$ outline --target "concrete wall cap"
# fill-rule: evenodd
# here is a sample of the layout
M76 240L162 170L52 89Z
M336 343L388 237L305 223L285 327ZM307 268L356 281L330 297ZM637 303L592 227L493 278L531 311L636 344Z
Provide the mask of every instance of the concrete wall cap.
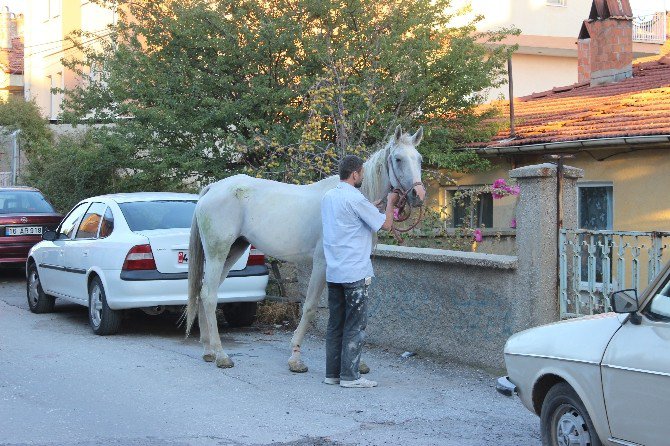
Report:
M550 177L556 177L557 166L552 163L543 163L541 164L526 166L514 169L509 172L510 178L527 178ZM564 178L581 178L585 175L583 169L581 169L569 166L564 166Z
M510 256L447 250L426 248L422 248L399 246L379 244L374 251L374 256L420 261L473 266L500 269L517 269L518 265L518 258L515 256Z

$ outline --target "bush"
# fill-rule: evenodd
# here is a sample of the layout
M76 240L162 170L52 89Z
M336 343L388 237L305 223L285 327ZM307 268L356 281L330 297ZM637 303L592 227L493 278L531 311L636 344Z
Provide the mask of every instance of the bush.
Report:
M60 212L66 212L79 201L91 196L120 191L122 187L118 173L118 162L114 154L102 148L95 140L91 132L87 132L81 135L71 136L61 136L55 142L39 146L28 154L28 161L27 172L23 179L25 183L41 190Z

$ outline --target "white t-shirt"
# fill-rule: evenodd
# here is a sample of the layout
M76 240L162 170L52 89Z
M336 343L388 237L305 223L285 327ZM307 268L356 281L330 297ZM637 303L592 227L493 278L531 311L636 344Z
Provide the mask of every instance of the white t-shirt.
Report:
M326 281L333 283L350 283L374 276L370 257L372 250L373 233L380 230L386 219L385 215L372 205L358 189L345 182L341 181L336 188L332 189L325 194L321 203L324 254L327 262Z

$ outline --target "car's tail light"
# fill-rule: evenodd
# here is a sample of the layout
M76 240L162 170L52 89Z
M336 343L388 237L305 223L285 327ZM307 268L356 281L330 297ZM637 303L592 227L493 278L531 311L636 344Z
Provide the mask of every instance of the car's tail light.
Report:
M130 249L125 259L122 269L125 270L155 270L156 266L151 247L148 243L143 245L136 245Z
M251 246L249 255L247 263L247 266L262 265L266 264L265 263L265 257L263 253L258 250L253 246Z

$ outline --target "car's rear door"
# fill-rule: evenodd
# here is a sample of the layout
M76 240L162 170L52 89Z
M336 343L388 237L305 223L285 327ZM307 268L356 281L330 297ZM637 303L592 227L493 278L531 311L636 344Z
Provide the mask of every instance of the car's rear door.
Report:
M602 366L603 389L611 434L614 439L649 446L666 446L670 437L670 423L668 419L668 409L670 400L670 275L658 288L645 311L640 324L636 325L629 321L614 335L604 355Z

